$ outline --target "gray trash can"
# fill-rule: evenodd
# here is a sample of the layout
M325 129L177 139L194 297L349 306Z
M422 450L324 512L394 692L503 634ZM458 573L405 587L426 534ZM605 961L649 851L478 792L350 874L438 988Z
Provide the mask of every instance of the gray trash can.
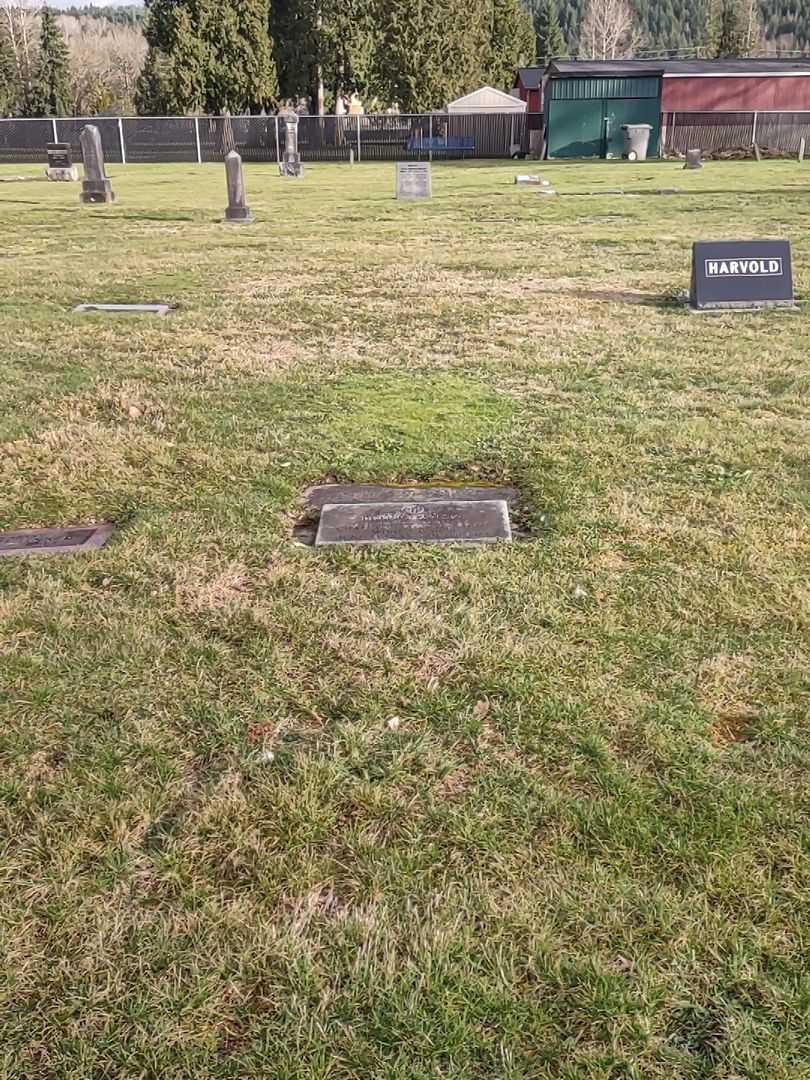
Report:
M622 126L623 140L623 157L628 160L646 160L652 126L648 124L626 124Z

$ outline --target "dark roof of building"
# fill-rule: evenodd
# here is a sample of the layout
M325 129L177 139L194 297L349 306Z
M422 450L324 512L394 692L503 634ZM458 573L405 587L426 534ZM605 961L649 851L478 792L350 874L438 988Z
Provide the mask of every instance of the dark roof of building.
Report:
M601 77L701 75L804 74L810 76L810 56L802 58L760 58L697 60L562 60L552 61L547 71L550 75L590 77ZM531 68L520 71L533 72L542 70Z
M540 67L526 67L518 69L514 84L516 87L519 82L522 87L528 90L535 90L540 88L544 72L544 68Z

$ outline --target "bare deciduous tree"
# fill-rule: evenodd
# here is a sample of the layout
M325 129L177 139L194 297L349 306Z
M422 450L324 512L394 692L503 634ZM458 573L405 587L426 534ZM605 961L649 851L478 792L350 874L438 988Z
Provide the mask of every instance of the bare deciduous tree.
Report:
M32 70L36 52L35 45L39 21L36 11L28 4L27 0L0 0L0 20L2 24L3 34L10 47L14 60L18 82L26 95L30 92Z
M144 63L146 51L145 38L139 29L124 25L118 25L99 18L64 16L59 20L71 53L73 109L75 115L89 115L110 109L124 113L133 112L135 85Z
M632 10L626 0L590 0L582 22L580 41L580 53L592 59L612 59L632 57L642 44L643 36Z

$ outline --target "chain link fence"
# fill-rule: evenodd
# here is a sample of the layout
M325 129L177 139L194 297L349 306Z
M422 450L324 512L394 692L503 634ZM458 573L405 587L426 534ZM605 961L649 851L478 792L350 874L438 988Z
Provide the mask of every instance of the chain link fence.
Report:
M219 162L229 150L236 149L245 161L278 162L284 141L284 119L273 116L224 116L216 117L107 117L0 120L0 163L19 164L44 162L47 142L70 142L78 156L80 130L89 122L99 127L106 160L113 163ZM528 143L526 115L481 114L463 115L384 115L300 117L298 131L299 151L304 162L435 160L447 158L508 158L525 152Z

